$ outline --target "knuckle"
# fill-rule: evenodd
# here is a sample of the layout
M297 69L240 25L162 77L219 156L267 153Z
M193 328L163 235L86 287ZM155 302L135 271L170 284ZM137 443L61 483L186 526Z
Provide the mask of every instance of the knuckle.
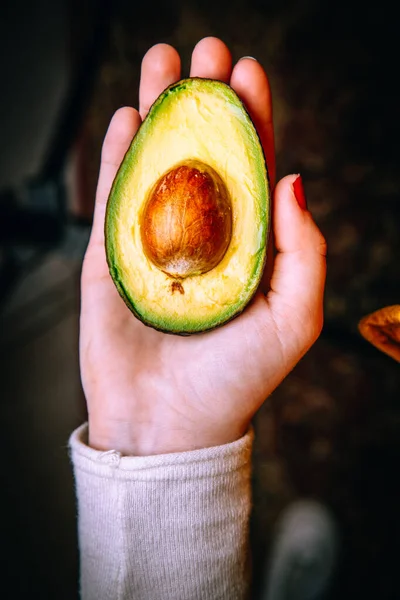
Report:
M322 307L314 308L309 307L305 312L301 321L301 328L300 326L301 333L300 338L301 340L300 344L304 351L307 351L316 341L320 336L323 326L323 312Z
M309 239L312 246L321 256L325 257L327 253L327 242L325 237L315 222L310 215L310 220L309 225L311 229Z
M327 253L327 242L325 238L321 232L319 230L319 235L318 246L317 246L319 254L324 257L326 257Z
M327 253L327 242L324 236L318 227L314 224L315 230L315 245L316 249L320 255L325 257Z
M322 307L318 310L313 312L312 317L310 320L310 324L308 334L308 341L310 346L315 343L315 342L319 337L321 333L323 326L323 312Z

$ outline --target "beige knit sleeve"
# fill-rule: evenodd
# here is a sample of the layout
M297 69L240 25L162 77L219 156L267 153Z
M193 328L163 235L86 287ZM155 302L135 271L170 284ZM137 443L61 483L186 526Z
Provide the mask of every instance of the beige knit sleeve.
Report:
M240 600L247 598L249 586L249 557L248 532L251 497L250 483L252 431L237 441L226 445L187 452L143 457L121 457L118 452L99 452L87 446L87 425L83 425L73 433L69 441L76 483L81 570L81 595L84 600Z

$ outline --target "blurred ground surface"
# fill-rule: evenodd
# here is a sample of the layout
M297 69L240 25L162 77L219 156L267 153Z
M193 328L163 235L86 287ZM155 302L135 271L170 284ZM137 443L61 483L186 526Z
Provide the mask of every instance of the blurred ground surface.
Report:
M400 95L393 83L397 45L397 25L385 4L360 12L353 3L339 1L328 7L316 1L272 3L234 0L228 4L195 1L136 7L127 2L119 2L83 132L81 150L86 165L88 197L93 199L102 138L113 111L124 104L136 105L141 57L152 44L162 40L174 44L182 54L185 76L194 43L204 35L219 35L231 48L235 61L242 55L253 55L263 63L270 76L274 99L279 176L291 172L302 172L310 209L329 242L326 325L319 341L263 407L255 422L253 545L256 587L276 518L292 499L305 496L319 498L333 510L342 535L342 553L331 598L378 598L385 600L399 598L396 569L399 555L398 470L400 455L400 366L363 343L355 331L359 317L384 305L400 302L399 168L397 109ZM30 269L2 309L0 353L2 446L6 473L4 524L10 549L5 579L15 589L11 597L75 598L77 562L73 484L66 451L67 434L84 418L84 403L79 381L77 346L80 262L87 237L86 230L70 228L64 245Z

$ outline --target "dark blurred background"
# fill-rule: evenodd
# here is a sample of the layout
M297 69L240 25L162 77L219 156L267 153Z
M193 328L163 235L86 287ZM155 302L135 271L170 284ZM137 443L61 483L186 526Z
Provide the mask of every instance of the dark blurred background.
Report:
M274 523L285 506L298 497L318 498L330 507L337 520L343 543L331 598L398 599L399 519L398 467L400 460L400 365L368 345L356 332L359 318L385 305L400 303L399 168L398 26L389 2L360 6L352 0L322 3L316 0L232 0L228 3L203 0L137 3L131 1L76 0L5 1L0 10L1 93L0 98L0 389L2 473L2 540L1 598L77 599L78 561L73 480L66 447L70 432L86 418L78 367L79 280L81 261L89 235L101 144L111 115L121 105L137 105L141 58L150 46L160 40L173 44L181 53L186 76L193 47L202 36L218 35L230 46L234 59L250 54L262 62L269 74L274 95L278 175L295 172L302 173L311 211L329 243L325 326L319 341L267 402L255 420L253 544L256 594Z

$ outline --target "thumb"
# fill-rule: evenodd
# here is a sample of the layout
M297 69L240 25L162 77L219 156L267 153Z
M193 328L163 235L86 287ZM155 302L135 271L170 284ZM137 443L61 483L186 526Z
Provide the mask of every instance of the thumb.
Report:
M321 330L323 321L323 300L326 272L326 242L307 208L301 177L297 175L288 175L276 185L273 202L273 229L277 253L267 299L278 330L282 335L282 339L290 339L299 350L306 351L317 338Z

